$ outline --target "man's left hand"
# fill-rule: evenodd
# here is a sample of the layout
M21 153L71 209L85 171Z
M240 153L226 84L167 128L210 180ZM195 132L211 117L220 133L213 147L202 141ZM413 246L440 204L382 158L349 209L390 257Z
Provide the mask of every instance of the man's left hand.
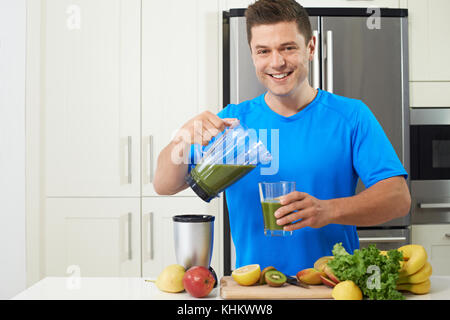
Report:
M284 225L284 231L291 231L306 227L319 228L331 223L332 217L332 206L329 200L320 200L306 193L295 191L279 198L282 205L275 213L278 225ZM292 224L291 223L298 220L302 220Z

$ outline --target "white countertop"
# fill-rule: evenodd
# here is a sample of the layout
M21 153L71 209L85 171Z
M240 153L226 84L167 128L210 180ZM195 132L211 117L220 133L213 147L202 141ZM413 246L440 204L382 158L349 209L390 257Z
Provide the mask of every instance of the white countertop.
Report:
M113 300L186 300L197 299L184 292L175 294L162 292L157 289L156 285L152 282L145 281L145 278L85 278L47 277L12 298L14 300L104 300L112 299ZM450 300L450 276L430 276L431 286L430 293L423 295L416 295L405 293L406 299L433 300ZM204 299L221 299L219 292L219 285Z

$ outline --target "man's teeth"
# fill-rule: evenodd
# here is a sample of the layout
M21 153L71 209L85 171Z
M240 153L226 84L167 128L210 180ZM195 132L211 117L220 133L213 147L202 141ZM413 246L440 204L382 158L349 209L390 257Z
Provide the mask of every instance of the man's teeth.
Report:
M281 79L287 76L288 74L289 73L285 73L281 74L272 74L271 76L278 79Z

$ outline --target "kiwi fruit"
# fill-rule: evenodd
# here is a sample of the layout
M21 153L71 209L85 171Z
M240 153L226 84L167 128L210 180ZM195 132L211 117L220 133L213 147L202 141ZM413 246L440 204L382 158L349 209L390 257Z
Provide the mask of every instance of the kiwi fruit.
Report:
M265 280L265 273L270 270L276 270L275 267L271 266L267 266L269 267L264 268L261 273L260 277L259 282L260 285L264 285L266 283Z
M285 283L287 279L285 275L281 272L276 270L270 270L265 273L265 280L268 285L274 287L279 287L283 285Z

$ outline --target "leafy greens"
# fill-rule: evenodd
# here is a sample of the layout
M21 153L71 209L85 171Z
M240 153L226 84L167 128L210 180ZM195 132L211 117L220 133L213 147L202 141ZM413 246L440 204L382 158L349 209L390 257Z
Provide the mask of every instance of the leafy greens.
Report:
M387 252L387 256L380 253L374 244L367 247L369 248L357 249L351 256L345 249L340 242L334 245L332 252L334 258L328 262L328 265L340 281L349 280L353 281L361 290L364 297L373 300L403 300L404 296L400 292L396 290L396 286L399 275L400 266L400 262L403 258L402 252L395 250L391 250Z

